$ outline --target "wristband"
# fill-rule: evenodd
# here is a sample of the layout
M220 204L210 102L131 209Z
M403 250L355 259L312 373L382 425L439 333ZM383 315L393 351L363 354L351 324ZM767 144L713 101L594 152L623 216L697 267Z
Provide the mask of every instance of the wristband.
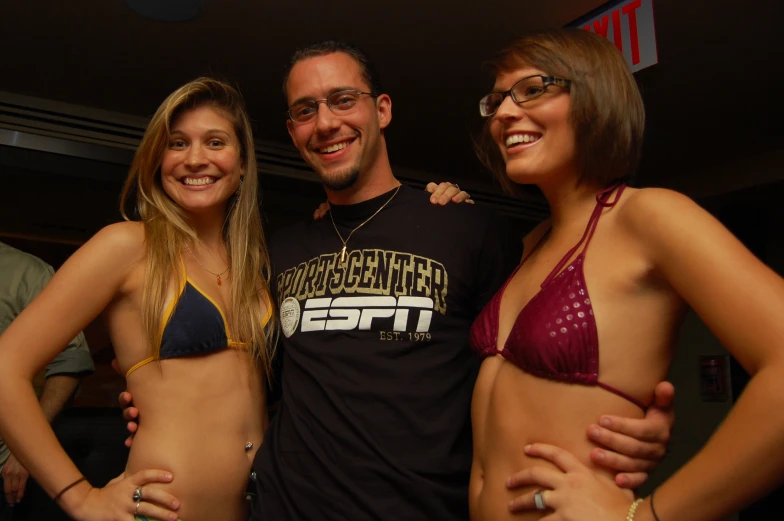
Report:
M53 501L55 502L66 492L78 484L87 479L87 478L83 476L78 479L72 483L63 488L60 492L53 497Z
M655 510L654 505L654 497L655 489L651 492L650 497L650 507L655 521L661 521Z

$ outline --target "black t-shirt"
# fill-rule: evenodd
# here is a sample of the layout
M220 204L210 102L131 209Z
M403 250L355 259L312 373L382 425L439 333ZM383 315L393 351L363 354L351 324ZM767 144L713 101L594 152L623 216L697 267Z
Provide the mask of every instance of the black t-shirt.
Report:
M519 261L522 245L507 222L486 209L471 205L431 206L428 194L403 186L392 202L349 238L346 263L340 263L341 244L329 216L281 230L271 243L275 293L282 326L282 398L254 462L258 491L253 518L263 521L308 520L468 520L467 491L472 456L470 402L479 363L468 342L468 331L474 318ZM344 238L392 196L391 192L356 205L332 207L333 217Z

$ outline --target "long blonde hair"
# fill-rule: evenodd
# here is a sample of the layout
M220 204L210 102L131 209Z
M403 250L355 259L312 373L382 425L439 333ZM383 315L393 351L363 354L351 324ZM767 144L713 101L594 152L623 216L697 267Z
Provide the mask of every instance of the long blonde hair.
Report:
M264 328L261 310L265 295L269 295L270 263L260 217L258 201L258 174L251 126L241 94L229 84L207 77L201 77L182 86L169 95L152 117L133 160L121 197L121 211L124 219L143 221L145 232L146 267L143 295L143 322L153 357L159 358L163 327L160 322L172 273L184 278L179 267L181 251L186 241L199 242L196 233L188 223L183 211L163 190L160 171L163 155L169 142L172 124L183 113L201 106L208 106L219 112L231 122L239 141L243 180L240 190L229 199L223 229L223 237L230 260L230 311L227 318L234 340L248 343L251 358L259 362L269 379L274 351L274 319ZM269 298L267 306L273 306Z

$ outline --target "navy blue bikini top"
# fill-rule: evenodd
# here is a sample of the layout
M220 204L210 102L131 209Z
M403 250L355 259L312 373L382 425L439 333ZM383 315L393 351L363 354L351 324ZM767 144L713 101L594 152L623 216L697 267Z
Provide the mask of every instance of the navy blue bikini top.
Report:
M164 312L161 323L163 330L160 350L158 359L167 359L210 354L227 348L247 349L248 344L232 340L228 323L224 314L216 302L203 291L187 276L181 280L177 296L171 300ZM126 373L126 378L137 369L157 359L151 356L133 365ZM263 325L267 324L271 316L271 306L263 320ZM184 263L181 268L186 274Z

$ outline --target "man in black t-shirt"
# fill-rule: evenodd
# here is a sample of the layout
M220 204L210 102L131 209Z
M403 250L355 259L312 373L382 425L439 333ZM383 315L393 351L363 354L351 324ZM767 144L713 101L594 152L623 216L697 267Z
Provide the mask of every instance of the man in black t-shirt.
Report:
M391 100L382 90L367 57L354 47L327 41L294 54L285 84L289 113L288 130L295 145L323 183L332 209L325 219L293 225L277 234L270 245L274 275L273 286L282 329L280 402L254 462L257 490L252 519L262 521L315 520L468 520L467 491L471 461L470 400L479 363L468 345L468 330L474 318L519 261L522 241L498 217L483 209L467 205L431 206L428 195L401 185L392 173L383 133L391 120ZM651 430L669 432L665 414L649 418Z
M342 244L329 218L289 228L271 242L275 289L283 337L282 399L255 462L263 519L466 519L471 449L469 404L479 362L468 346L468 328L520 256L511 237L503 235L505 229L485 210L457 204L444 208L430 205L427 193L402 186L354 205L332 205L332 216L343 238L387 202L384 208L348 240L345 261L341 262Z

